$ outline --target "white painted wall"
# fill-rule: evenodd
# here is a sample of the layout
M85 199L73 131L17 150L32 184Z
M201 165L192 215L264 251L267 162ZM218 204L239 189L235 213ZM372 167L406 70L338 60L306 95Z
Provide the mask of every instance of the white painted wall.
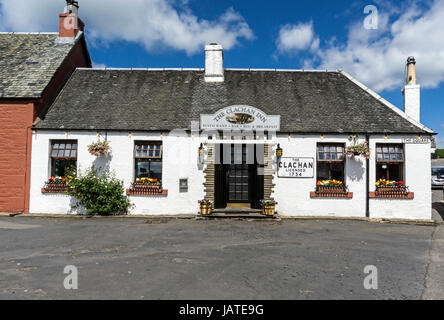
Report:
M279 178L275 175L274 183L276 184L273 196L278 203L277 210L281 216L314 216L349 217L365 217L366 201L365 194L366 164L364 158L355 158L356 160L351 159L347 157L345 167L346 183L349 189L349 192L353 192L353 198L349 199L341 198L336 199L314 198L310 198L310 191L315 191L316 183L316 149L317 143L343 143L347 146L351 144L347 136L341 135L326 135L323 139L318 135L292 135L289 139L288 136L279 136L277 140L284 152L283 157L313 157L315 160L315 172L313 178ZM361 142L364 137L358 137L358 142Z
M431 145L430 144L404 144L405 161L404 172L405 182L411 192L414 192L414 199L410 200L406 199L370 199L370 218L388 218L411 219L431 219L431 203L432 199L431 186L431 166L430 151ZM389 135L389 139L384 139L382 135L376 136L370 136L370 147L372 151L370 159L371 166L370 169L370 192L375 191L376 187L372 182L376 181L375 152L376 143L398 143L402 144L403 136Z
M204 173L198 162L198 149L203 138L186 136L185 132L173 134L164 134L163 138L159 133L135 133L130 137L127 132L109 132L108 136L112 149L112 157L108 160L91 156L86 147L97 139L95 132L71 132L67 137L64 132L50 131L37 131L33 136L31 175L30 213L50 213L55 214L82 213L82 210L71 212L70 204L73 200L69 196L57 194L42 194L41 189L50 175L50 141L54 139L78 139L78 170L85 170L93 164L100 165L108 165L124 183L126 189L134 179L134 166L133 149L135 140L163 140L163 187L168 190L168 196L129 196L134 206L130 213L151 215L194 214L198 212L198 200L204 198ZM314 178L278 178L276 172L274 181L275 187L273 196L279 203L277 207L278 213L284 216L366 217L366 163L364 158L347 158L345 170L346 183L353 194L353 199L310 199L310 191L315 191L316 181L316 165ZM430 177L431 173L430 154L430 144L416 145L406 144L405 149L405 181L415 195L414 200L394 199L370 199L370 218L431 219L431 198ZM284 152L284 157L312 157L316 160L316 143L344 143L348 146L352 144L347 135L326 135L323 139L318 135L279 135L272 143L279 143ZM375 167L375 143L402 143L402 136L391 136L386 140L381 136L371 136L370 181L369 191L374 191L376 178ZM188 178L189 189L187 193L179 193L179 182L180 178ZM366 137L358 135L358 142L362 142Z
M128 136L128 132L109 132L108 137L112 150L112 156L109 161L90 155L86 147L98 139L94 132L72 132L66 137L64 132L38 131L33 135L32 162L31 168L30 213L46 213L57 214L78 213L78 211L71 212L70 206L71 196L56 194L42 194L41 189L50 176L50 161L49 157L50 141L54 139L78 139L78 170L84 170L88 168L95 162L96 165L109 165L110 170L114 171L119 179L123 180L125 188L129 188L134 178L134 160L133 155L134 141L141 140L156 141L163 140L163 187L168 190L168 196L130 196L131 202L135 205L130 213L151 215L160 214L164 215L173 214L196 214L199 208L197 201L204 197L203 184L203 171L198 169L198 148L201 142L198 138L192 139L179 134L166 134L162 137L157 133L136 133L132 136ZM189 189L187 193L179 193L179 178L188 178Z

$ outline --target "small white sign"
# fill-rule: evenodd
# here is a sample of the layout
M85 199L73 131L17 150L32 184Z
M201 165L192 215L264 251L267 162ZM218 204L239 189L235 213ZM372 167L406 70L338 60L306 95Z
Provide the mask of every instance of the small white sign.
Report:
M314 178L314 158L296 157L284 157L279 160L278 166L278 177L289 178Z
M406 138L407 137L403 138L403 143L406 144L429 144L430 142L430 137L420 137L422 138L414 137L410 137Z

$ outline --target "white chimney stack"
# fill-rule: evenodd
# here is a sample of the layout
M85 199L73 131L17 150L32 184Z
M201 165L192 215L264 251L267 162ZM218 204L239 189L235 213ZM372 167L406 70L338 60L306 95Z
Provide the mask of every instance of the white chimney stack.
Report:
M416 73L415 66L416 62L413 56L407 59L407 72L406 85L403 90L404 96L404 112L410 117L420 123L420 86L416 82Z
M224 77L223 56L223 49L221 45L214 43L205 46L205 82L224 82Z

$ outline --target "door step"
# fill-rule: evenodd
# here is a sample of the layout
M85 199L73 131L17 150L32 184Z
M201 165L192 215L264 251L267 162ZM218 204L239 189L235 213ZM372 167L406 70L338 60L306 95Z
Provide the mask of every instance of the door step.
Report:
M251 219L268 220L272 219L273 220L280 220L280 217L277 215L271 216L267 216L261 213L263 211L257 209L231 208L225 209L215 209L211 215L201 215L199 212L196 218L197 220L210 219L219 219L217 218L226 219Z

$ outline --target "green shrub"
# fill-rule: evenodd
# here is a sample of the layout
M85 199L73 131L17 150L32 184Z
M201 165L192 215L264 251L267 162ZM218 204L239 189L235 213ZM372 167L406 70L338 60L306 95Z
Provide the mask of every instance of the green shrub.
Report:
M96 170L90 169L83 175L79 175L70 181L68 185L68 194L75 197L79 200L79 204L86 208L88 214L110 215L113 214L126 214L131 204L127 196L124 195L123 181L119 180L108 172L99 174ZM73 205L74 209L78 205Z

